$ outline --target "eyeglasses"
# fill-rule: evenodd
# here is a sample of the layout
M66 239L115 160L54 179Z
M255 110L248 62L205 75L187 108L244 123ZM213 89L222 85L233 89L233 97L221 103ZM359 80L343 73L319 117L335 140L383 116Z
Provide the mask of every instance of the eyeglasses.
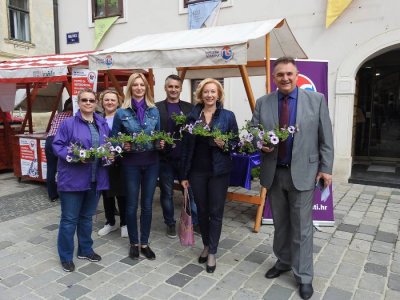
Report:
M92 104L93 104L97 101L94 99L81 98L80 101L83 103L87 103L88 102Z

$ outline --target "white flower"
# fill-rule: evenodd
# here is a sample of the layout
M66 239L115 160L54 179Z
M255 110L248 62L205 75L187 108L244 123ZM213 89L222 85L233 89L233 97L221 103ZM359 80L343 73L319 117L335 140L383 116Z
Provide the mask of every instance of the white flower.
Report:
M245 138L246 141L251 142L252 141L254 136L252 135L254 134L249 133L248 134Z
M81 158L85 158L86 156L86 150L80 150L79 155Z
M294 134L296 131L296 127L294 126L289 126L287 129L289 133Z
M246 136L249 134L247 130L245 129L243 129L239 134L239 138L241 139L245 139L245 135Z
M270 142L275 145L279 143L279 138L278 137L274 135L275 136L270 137Z
M115 149L113 146L109 146L109 150L112 152L116 150Z
M122 148L119 146L117 146L114 148L117 153L121 153L122 152Z
M257 148L260 149L263 147L263 143L260 139L258 142L257 140Z
M66 161L68 162L72 162L72 157L68 155L66 157Z

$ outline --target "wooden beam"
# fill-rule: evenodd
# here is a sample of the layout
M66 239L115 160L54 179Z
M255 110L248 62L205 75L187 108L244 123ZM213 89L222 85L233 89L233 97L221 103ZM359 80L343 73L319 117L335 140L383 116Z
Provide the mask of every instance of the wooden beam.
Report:
M185 70L201 70L220 69L229 69L236 68L239 66L237 65L216 65L214 66L206 66L186 67L177 67L178 72L182 72ZM263 60L259 60L261 61L249 61L244 65L248 68L259 67L265 67L265 61Z
M66 88L68 93L71 98L72 96L72 87L70 82L69 81L65 81L64 83L64 87Z
M32 114L32 102L30 90L30 85L28 84L26 85L27 103L27 110L29 125L29 133L33 133L33 129Z
M52 109L52 113L50 117L46 128L46 132L49 132L51 125L51 123L55 115L55 113L57 109L59 106L60 102L62 98L62 94L64 87L64 83L60 88L57 94L56 100Z
M154 98L154 85L155 85L153 69L151 68L149 68L148 73L148 82L150 87L150 91L153 98Z
M248 99L250 106L252 114L253 113L255 109L255 101L253 92L251 86L248 74L247 69L245 65L239 65L239 68L243 82Z
M182 80L182 81L184 80L186 75L187 69L185 66L183 69L182 67L180 71L179 68L177 68L178 72L180 72L180 77Z
M124 95L123 90L115 76L111 70L107 70L107 74L108 76L111 80L112 84L122 99L124 99Z
M31 125L32 121L32 108L33 104L36 99L37 93L38 93L39 85L38 83L35 83L34 86L32 93L30 93L30 84L26 84L26 88L29 93L27 91L27 96L30 95L31 102L29 102L29 97L28 99L28 107L27 112L25 115L24 121L23 122L21 126L20 133L24 133L25 129L28 119L30 119L30 130L31 130L32 124ZM29 106L31 106L30 110L29 111ZM31 131L29 132L32 133Z

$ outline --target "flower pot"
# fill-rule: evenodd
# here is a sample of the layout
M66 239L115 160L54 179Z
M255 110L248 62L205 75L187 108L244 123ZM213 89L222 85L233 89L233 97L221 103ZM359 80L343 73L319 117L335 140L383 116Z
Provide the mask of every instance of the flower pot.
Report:
M90 158L86 158L82 160L80 160L84 163L93 163L95 159L94 157L88 157Z
M128 152L135 153L140 153L146 151L145 145L133 142L131 144L131 151Z
M158 150L162 150L161 143L160 145L161 140L159 139L155 140L154 139L153 144L155 149Z
M263 146L266 147L271 148L275 148L277 145L270 143L263 143Z

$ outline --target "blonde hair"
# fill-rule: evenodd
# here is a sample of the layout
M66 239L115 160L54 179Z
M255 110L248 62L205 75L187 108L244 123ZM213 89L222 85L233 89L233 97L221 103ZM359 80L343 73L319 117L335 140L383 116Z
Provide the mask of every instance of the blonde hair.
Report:
M218 100L223 106L224 100L224 92L223 88L221 84L218 80L211 78L206 78L200 82L196 90L194 95L195 97L195 102L203 104L204 102L202 98L202 94L205 86L210 83L214 83L217 87L218 93Z
M103 104L104 96L107 94L113 94L117 96L118 107L120 107L122 104L122 98L118 93L118 92L114 90L107 89L103 91L102 91L99 97L100 105L103 110L104 110L104 102Z
M131 100L132 98L132 94L131 89L134 81L139 78L143 80L145 87L146 91L145 92L145 101L147 106L150 107L154 107L155 105L154 100L152 96L150 91L150 87L148 82L144 75L141 73L133 73L129 78L128 80L127 87L123 104L122 103L122 108L132 108Z

